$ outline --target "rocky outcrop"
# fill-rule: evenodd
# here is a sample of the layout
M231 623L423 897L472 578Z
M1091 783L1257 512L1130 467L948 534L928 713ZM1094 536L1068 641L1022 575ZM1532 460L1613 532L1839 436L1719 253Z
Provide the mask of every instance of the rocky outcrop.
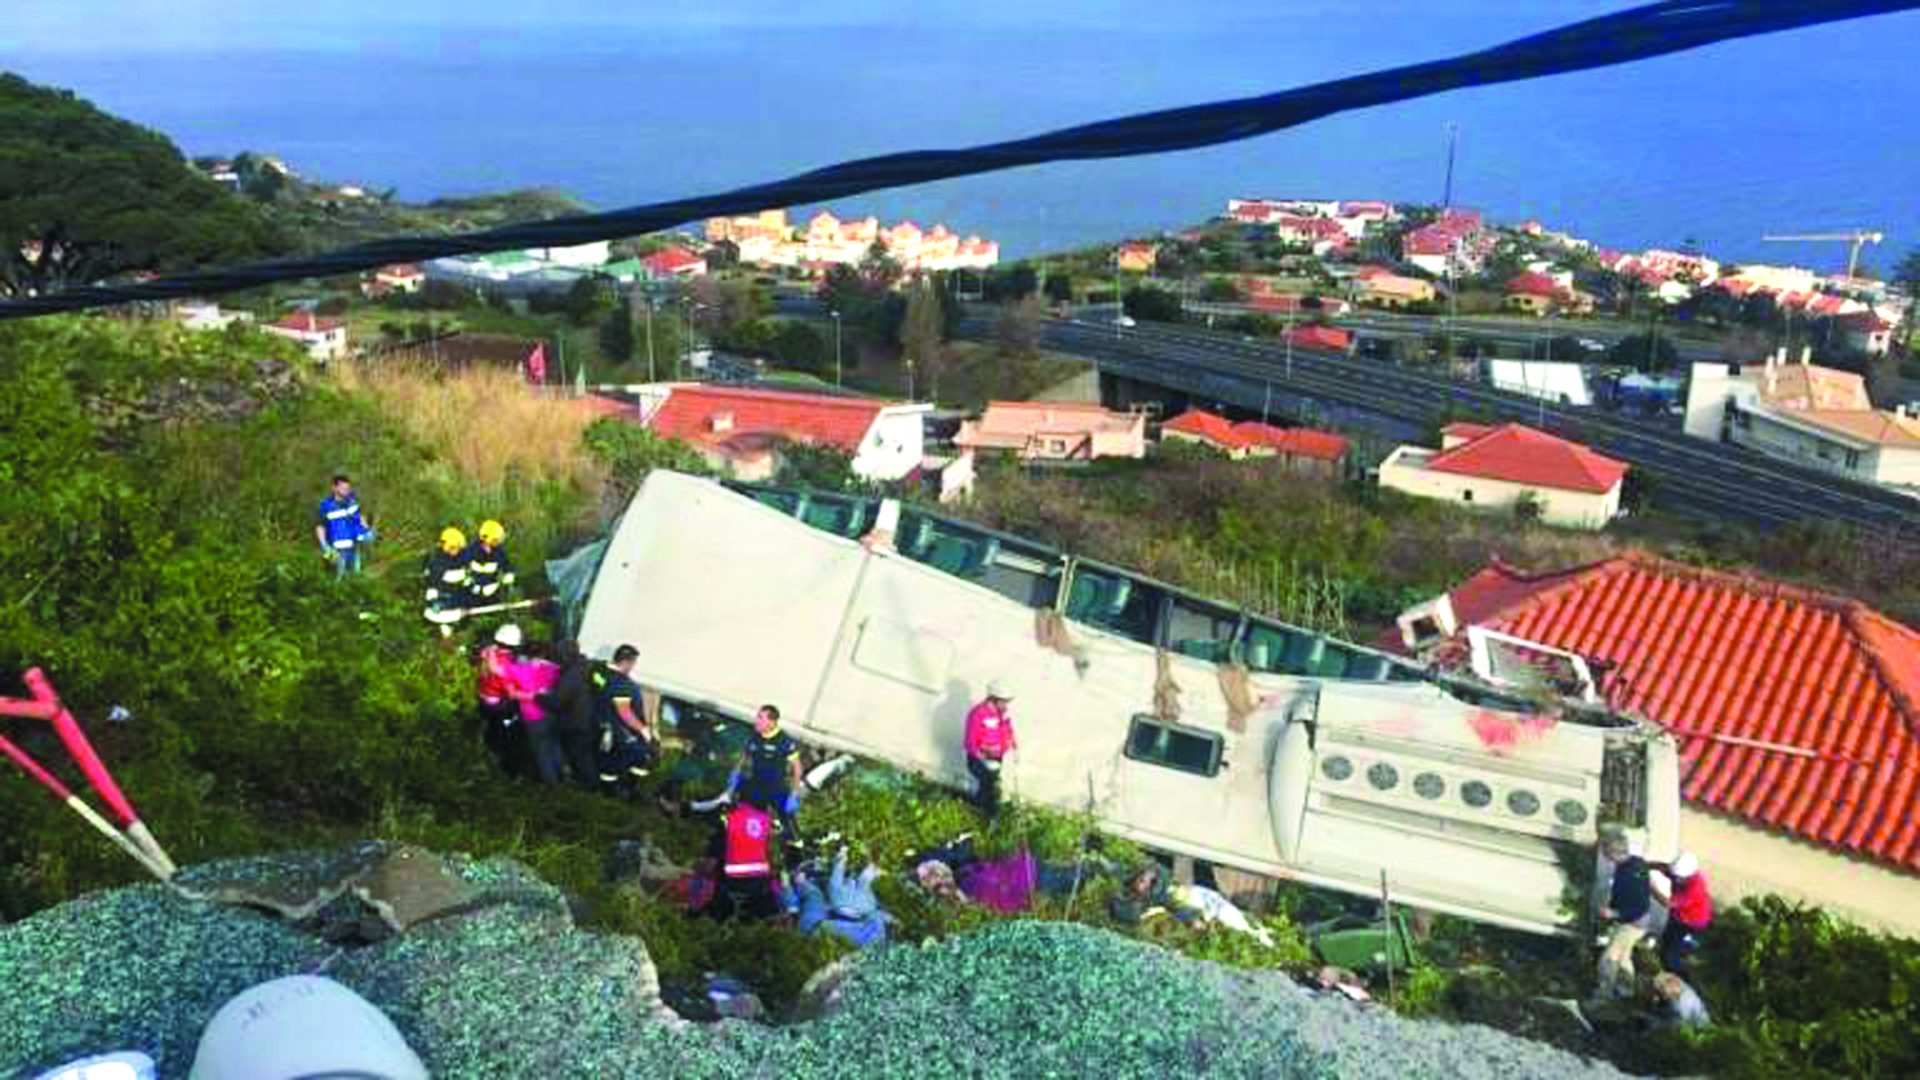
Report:
M443 857L412 848L367 843L346 851L223 862L182 871L179 891L149 885L88 896L0 930L0 1075L13 1076L110 1049L140 1049L155 1057L164 1077L186 1076L201 1031L220 1005L250 985L293 973L325 973L384 1010L435 1076L544 1077L561 1076L801 1077L914 1075L1163 1077L1172 1076L1499 1077L1605 1077L1619 1074L1563 1052L1484 1028L1414 1021L1303 990L1283 975L1236 970L1189 960L1111 933L1076 925L1014 919L941 942L896 946L832 966L809 986L799 1022L783 1029L742 1022L689 1025L661 1005L654 968L642 941L578 929L561 894L512 861Z

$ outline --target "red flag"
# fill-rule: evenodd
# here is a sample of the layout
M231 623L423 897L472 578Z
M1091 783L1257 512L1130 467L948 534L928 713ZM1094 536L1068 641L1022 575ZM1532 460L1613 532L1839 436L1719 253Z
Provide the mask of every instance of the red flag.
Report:
M543 341L535 344L524 360L525 376L528 382L538 385L543 385L546 381L546 353Z

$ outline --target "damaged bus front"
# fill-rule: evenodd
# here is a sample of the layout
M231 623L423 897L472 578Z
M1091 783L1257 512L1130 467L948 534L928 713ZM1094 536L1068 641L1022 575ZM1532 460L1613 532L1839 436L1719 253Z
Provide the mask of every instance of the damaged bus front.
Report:
M644 483L608 544L582 614L581 645L602 658L623 642L640 648L636 679L668 695L744 719L762 701L778 702L795 735L821 746L880 759L958 788L967 784L961 745L965 713L993 678L1013 685L1023 745L1003 776L1010 795L1071 812L1091 811L1103 828L1155 848L1249 871L1374 896L1384 873L1395 900L1533 932L1571 932L1585 924L1597 829L1612 824L1640 837L1655 858L1677 850L1678 776L1673 743L1659 733L1605 711L1577 662L1534 685L1499 675L1457 677L1186 593L1138 574L886 500L727 485L657 470Z

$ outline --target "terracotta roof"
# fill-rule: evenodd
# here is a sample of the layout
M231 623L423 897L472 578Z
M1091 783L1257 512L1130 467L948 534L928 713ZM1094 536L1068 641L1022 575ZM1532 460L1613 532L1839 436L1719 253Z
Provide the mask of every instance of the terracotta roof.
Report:
M1281 454L1327 461L1338 461L1345 455L1349 444L1347 439L1337 434L1305 428L1280 428L1257 422L1249 421L1233 425L1232 432L1245 446L1262 446L1270 448Z
M1476 623L1581 654L1613 666L1602 690L1615 708L1639 712L1673 732L1680 741L1686 800L1920 872L1920 681L1920 634L1852 601L1749 578L1694 569L1636 553L1569 570L1530 576L1496 561L1450 594L1461 625Z
M883 408L894 403L878 400L755 389L689 385L675 385L646 425L659 435L702 445L718 446L748 435L779 436L799 441L833 446L849 452L857 450Z
M344 320L319 317L308 311L297 311L269 324L270 327L302 333L325 333L345 326Z
M1444 437L1456 438L1469 441L1494 430L1493 426L1464 421L1456 421L1444 425L1441 430Z
M1620 483L1629 466L1599 454L1584 446L1519 424L1506 424L1475 436L1463 444L1436 454L1423 466L1429 470L1573 491L1604 493Z
M1920 447L1920 421L1877 410L1790 410L1790 415L1809 423L1849 437L1885 446Z
M642 257L640 261L650 269L658 273L676 273L699 266L704 266L706 260L688 251L675 247L669 247Z
M1509 293L1557 298L1564 291L1559 283L1545 274L1534 272L1527 272L1515 276L1507 282L1506 287Z
M1343 351L1351 345L1351 336L1347 331L1333 327L1313 325L1303 325L1295 327L1285 335L1296 345L1304 347Z
M1203 439L1223 447L1238 448L1243 445L1234 429L1234 425L1222 417L1203 410L1190 409L1162 424L1162 432L1173 432Z
M1759 375L1763 398L1771 405L1792 410L1868 410L1873 407L1862 375L1816 365L1786 363L1762 369Z

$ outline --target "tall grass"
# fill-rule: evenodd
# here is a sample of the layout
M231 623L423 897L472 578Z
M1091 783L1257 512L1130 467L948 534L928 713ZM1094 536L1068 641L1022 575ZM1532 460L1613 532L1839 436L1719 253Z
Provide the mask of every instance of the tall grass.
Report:
M338 364L332 376L337 390L371 404L427 454L421 472L457 493L457 517L449 518L444 507L415 504L382 506L376 523L391 545L426 551L441 527L457 523L470 531L480 518L497 517L506 522L516 553L545 553L570 532L593 523L581 520L583 507L593 506L604 471L585 450L582 435L596 417L578 399L547 395L523 382L516 370L476 367L447 371L410 363L378 362Z

